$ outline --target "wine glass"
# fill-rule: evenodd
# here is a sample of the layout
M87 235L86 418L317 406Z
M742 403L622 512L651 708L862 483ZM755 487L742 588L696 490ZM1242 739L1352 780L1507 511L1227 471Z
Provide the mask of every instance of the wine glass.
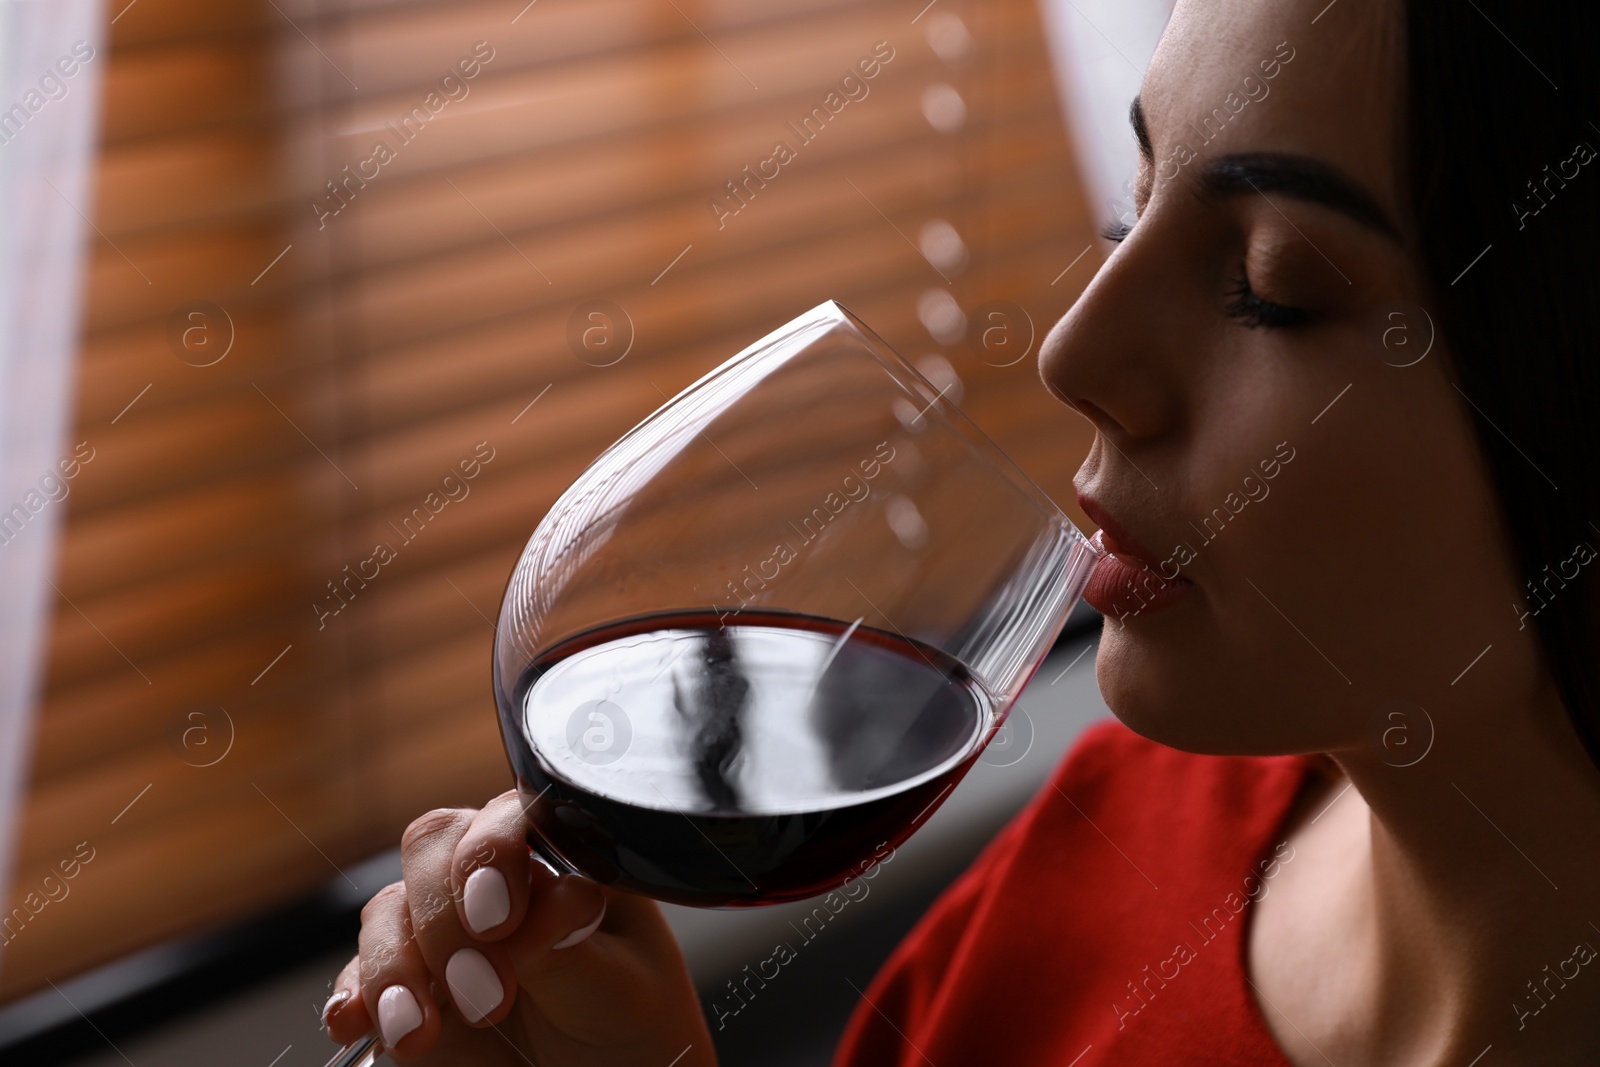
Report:
M504 741L531 826L530 844L555 867L678 905L740 907L793 900L833 889L924 821L970 766L1054 641L1098 556L1065 515L943 395L850 312L831 300L787 323L685 389L602 454L561 497L532 535L507 584L496 633L494 683Z
M828 891L862 875L926 821L970 768L1057 637L1100 554L1065 515L943 394L842 305L829 300L777 329L687 387L604 452L557 501L531 536L507 583L497 626L492 677L502 734L528 823L529 849L555 869L680 905L735 908L789 901Z

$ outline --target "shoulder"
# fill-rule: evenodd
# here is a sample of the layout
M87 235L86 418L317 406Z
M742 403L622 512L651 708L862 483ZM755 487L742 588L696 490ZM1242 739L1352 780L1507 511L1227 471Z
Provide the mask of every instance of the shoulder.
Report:
M1028 823L1027 835L1060 833L1067 827L1091 822L1088 833L1115 838L1114 830L1131 840L1166 843L1161 851L1174 862L1151 861L1181 871L1193 871L1196 856L1217 855L1212 846L1227 843L1230 854L1239 841L1272 834L1311 767L1301 756L1213 756L1180 751L1139 735L1113 718L1090 726L1069 751L1047 783L1019 819Z
M1086 728L1044 785L937 902L903 947L905 956L957 958L981 925L1009 926L1019 908L1057 914L1065 907L1084 922L1057 926L1051 933L1083 947L1113 935L1114 923L1137 913L1142 923L1154 915L1196 905L1236 886L1272 843L1311 767L1305 758L1293 756L1242 757L1205 755L1181 751L1141 736L1117 720L1107 719ZM1030 937L1023 925L1013 931L1021 941ZM990 929L990 946L1005 941Z
M1087 1033L1117 1022L1111 1003L1142 963L1170 954L1175 939L1190 936L1188 922L1251 888L1248 881L1305 779L1309 764L1299 757L1218 757L1182 752L1142 737L1114 719L1087 728L1036 795L922 919L878 974L850 1024L835 1067L918 1062L905 1043L948 1051L959 1063L999 1040L984 1020L1008 1014L1033 1021L1008 1032L1001 1044L1016 1046L1011 1062L1050 1062ZM1212 965L1221 965L1226 954L1211 953Z
M1088 726L1035 795L937 902L923 926L953 935L985 900L1024 883L1029 888L1081 896L1083 876L1093 871L1097 884L1122 880L1158 884L1164 875L1172 883L1202 884L1212 872L1230 875L1276 832L1312 766L1301 756L1217 756L1183 752L1139 735L1114 718Z

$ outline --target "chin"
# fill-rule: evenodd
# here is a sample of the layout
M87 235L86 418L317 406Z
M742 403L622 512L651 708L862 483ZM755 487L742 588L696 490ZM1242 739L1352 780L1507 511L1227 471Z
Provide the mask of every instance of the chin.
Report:
M1096 661L1097 681L1103 697L1115 717L1132 731L1152 741L1190 753L1212 755L1276 755L1318 752L1337 746L1330 738L1309 736L1317 732L1303 700L1260 688L1277 689L1254 663L1237 664L1203 643L1189 639L1182 655L1162 645L1136 623L1121 626L1109 619L1104 627Z
M1101 694L1114 716L1132 731L1152 741L1190 752L1213 752L1216 747L1215 731L1206 727L1214 721L1199 704L1192 686L1187 696L1180 696L1181 688L1171 684L1170 675L1176 673L1169 658L1152 654L1147 642L1129 631L1136 623L1121 623L1108 618L1104 625L1096 659L1096 675Z

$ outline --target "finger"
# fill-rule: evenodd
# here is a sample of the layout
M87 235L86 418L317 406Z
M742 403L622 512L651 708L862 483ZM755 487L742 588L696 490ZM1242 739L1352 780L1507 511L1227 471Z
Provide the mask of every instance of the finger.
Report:
M626 894L609 893L593 882L576 874L554 877L542 869L535 873L527 913L521 926L506 941L519 985L540 1009L553 1017L564 1017L576 1023L592 1014L589 1004L615 1004L631 980L627 967L619 964L627 954L614 951L594 954L595 933L603 929L610 909L627 910Z
M532 866L526 842L527 824L517 792L512 789L486 804L474 817L454 849L451 884L460 923L478 940L492 942L505 938L521 924L526 911L531 886Z
M372 1030L373 1023L360 992L359 974L360 956L355 954L334 980L332 992L322 1010L322 1022L331 1039L339 1044L347 1044Z
M502 1020L514 1007L517 978L504 946L479 941L468 931L453 900L452 882L461 883L452 863L458 847L478 813L467 809L437 809L412 822L403 836L401 859L416 944L431 973L443 977L456 1012L469 1025L486 1027Z
M625 892L605 889L578 875L541 878L536 874L527 916L519 930L507 940L522 993L545 1019L558 1020L561 1031L582 1042L615 1045L641 1040L660 1041L662 1021L657 1018L641 1029L642 1017L615 1011L616 1004L693 1003L693 984L671 931L654 901ZM681 1028L687 1041L698 1041L699 1014L694 1013L668 1025Z
M364 1004L374 1006L378 1030L385 1048L406 1057L422 1055L432 1048L441 1030L441 1016L431 991L431 974L413 935L405 886L396 882L379 891L363 909L359 939L360 965L357 976Z

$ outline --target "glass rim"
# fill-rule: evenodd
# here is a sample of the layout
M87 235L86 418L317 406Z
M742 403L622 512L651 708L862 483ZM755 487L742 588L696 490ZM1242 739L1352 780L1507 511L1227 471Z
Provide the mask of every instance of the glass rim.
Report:
M946 409L940 413L954 426L983 449L993 465L1030 498L1047 518L1061 526L1091 550L1096 550L1093 541L1078 528L1076 524L1044 489L1017 464L1015 460L956 403L932 382L892 345L840 301L830 298L799 317L803 319L815 315L828 314L849 326L869 342L869 349L902 385L910 386L920 384L927 387L934 399L930 402L929 411L941 403ZM885 352L891 359L882 358Z

